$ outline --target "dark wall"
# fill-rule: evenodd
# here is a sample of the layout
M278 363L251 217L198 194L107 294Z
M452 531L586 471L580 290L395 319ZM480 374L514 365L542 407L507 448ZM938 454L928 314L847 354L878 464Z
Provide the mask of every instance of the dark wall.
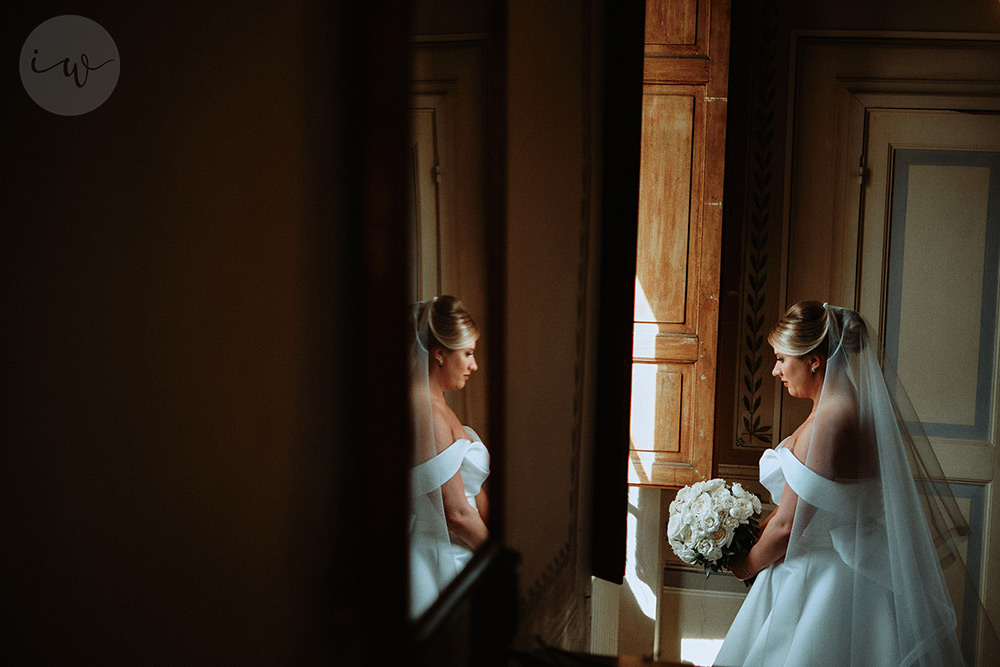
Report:
M379 397L390 412L405 413L391 374L404 367L377 331L395 329L405 293L403 256L393 238L396 200L369 187L376 182L392 188L394 172L380 168L366 139L377 134L391 150L403 126L388 112L405 68L399 50L406 3L382 1L348 13L337 3L92 2L84 10L51 3L22 3L4 21L9 62L35 26L53 16L79 12L103 26L115 40L122 60L118 86L102 107L80 117L57 116L33 104L10 66L3 71L5 192L0 205L0 396L0 579L4 613L3 652L27 655L35 662L182 663L230 662L276 664L365 653L364 627L402 619L405 580L399 564L404 515L402 468L373 471L378 446L405 459L406 437L398 425L372 422L375 376L391 387ZM389 488L363 491L372 477ZM380 594L377 612L364 600ZM375 327L364 323L384 309Z
M413 35L477 35L495 34L497 26L493 14L501 4L493 0L414 0L413 4L412 31Z

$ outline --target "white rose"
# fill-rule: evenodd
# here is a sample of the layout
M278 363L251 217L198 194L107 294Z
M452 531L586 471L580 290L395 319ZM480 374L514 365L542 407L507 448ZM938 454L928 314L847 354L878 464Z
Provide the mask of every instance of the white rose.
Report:
M724 548L729 546L734 536L734 531L726 529L723 525L707 536L718 548Z
M718 499L722 499L731 497L731 494L728 489L724 486L718 486L709 491L707 491L712 497Z
M696 547L697 551L701 553L704 558L710 561L718 560L722 555L721 547L712 542L711 540L706 539L699 542Z
M741 522L747 521L754 512L752 502L748 499L739 498L735 500L733 507L729 510L729 514L737 519Z
M741 521L735 517L730 513L728 513L723 520L722 523L727 529L733 530L740 525Z
M716 478L703 483L703 491L711 494L717 491L721 490L725 488L725 481L721 479Z
M689 548L683 548L680 552L676 552L677 556L683 561L687 563L692 565L697 564L698 560L698 554L693 550Z
M683 525L683 522L680 515L676 514L672 514L669 519L667 527L667 535L668 539L675 539L678 537L680 530Z
M722 514L727 514L737 500L724 491L724 495L714 498L715 504L717 508Z
M754 513L759 513L761 510L761 504L759 499L756 495L745 489L738 483L733 483L733 494L738 500L741 499L747 500L751 504Z
M700 532L704 534L709 534L717 530L721 526L721 522L717 513L711 512L700 518L699 519L697 527Z
M675 497L675 502L680 503L684 502L690 497L692 490L690 486L686 486L679 490Z
M691 511L700 518L712 510L712 504L713 506L712 498L706 493L702 493L694 499L691 505Z

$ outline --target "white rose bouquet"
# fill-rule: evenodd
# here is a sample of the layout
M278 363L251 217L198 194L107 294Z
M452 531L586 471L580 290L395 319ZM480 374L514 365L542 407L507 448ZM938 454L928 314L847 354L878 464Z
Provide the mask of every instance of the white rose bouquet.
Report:
M759 517L761 510L761 503L758 497L746 490L738 483L728 484L721 478L696 483L681 489L669 506L669 518L666 528L666 537L675 554L686 563L704 566L706 575L726 570L730 557L748 552L760 534Z

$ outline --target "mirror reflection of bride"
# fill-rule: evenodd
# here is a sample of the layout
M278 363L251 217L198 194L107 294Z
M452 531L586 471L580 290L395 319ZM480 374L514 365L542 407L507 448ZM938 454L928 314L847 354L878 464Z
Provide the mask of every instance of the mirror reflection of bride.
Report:
M414 456L411 474L410 560L411 616L416 618L432 604L440 592L471 559L473 553L485 543L489 535L487 526L488 504L483 485L489 473L490 455L480 438L469 426L464 426L446 402L444 392L462 390L477 367L475 351L480 331L460 300L452 296L441 296L414 304L413 311L414 334L411 348L410 395L414 434Z

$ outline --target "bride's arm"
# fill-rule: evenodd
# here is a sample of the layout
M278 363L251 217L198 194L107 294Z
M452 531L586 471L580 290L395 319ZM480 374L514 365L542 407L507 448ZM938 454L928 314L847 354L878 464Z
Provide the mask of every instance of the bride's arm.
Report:
M441 486L442 499L446 522L450 531L470 548L476 550L487 540L489 533L483 518L477 510L468 502L460 470ZM443 451L457 439L467 437L458 419L449 411L443 411L435 414L435 435L438 451Z
M485 489L481 489L475 498L476 502L476 506L480 515L484 522L489 522L489 501Z
M749 579L775 562L783 558L786 552L798 497L788 484L786 484L779 505L764 521L760 538L745 556L732 559L729 564L730 570L741 580Z
M468 546L474 550L479 548L487 540L489 533L482 516L468 501L465 492L460 471L456 474L441 487L445 516L449 529Z

